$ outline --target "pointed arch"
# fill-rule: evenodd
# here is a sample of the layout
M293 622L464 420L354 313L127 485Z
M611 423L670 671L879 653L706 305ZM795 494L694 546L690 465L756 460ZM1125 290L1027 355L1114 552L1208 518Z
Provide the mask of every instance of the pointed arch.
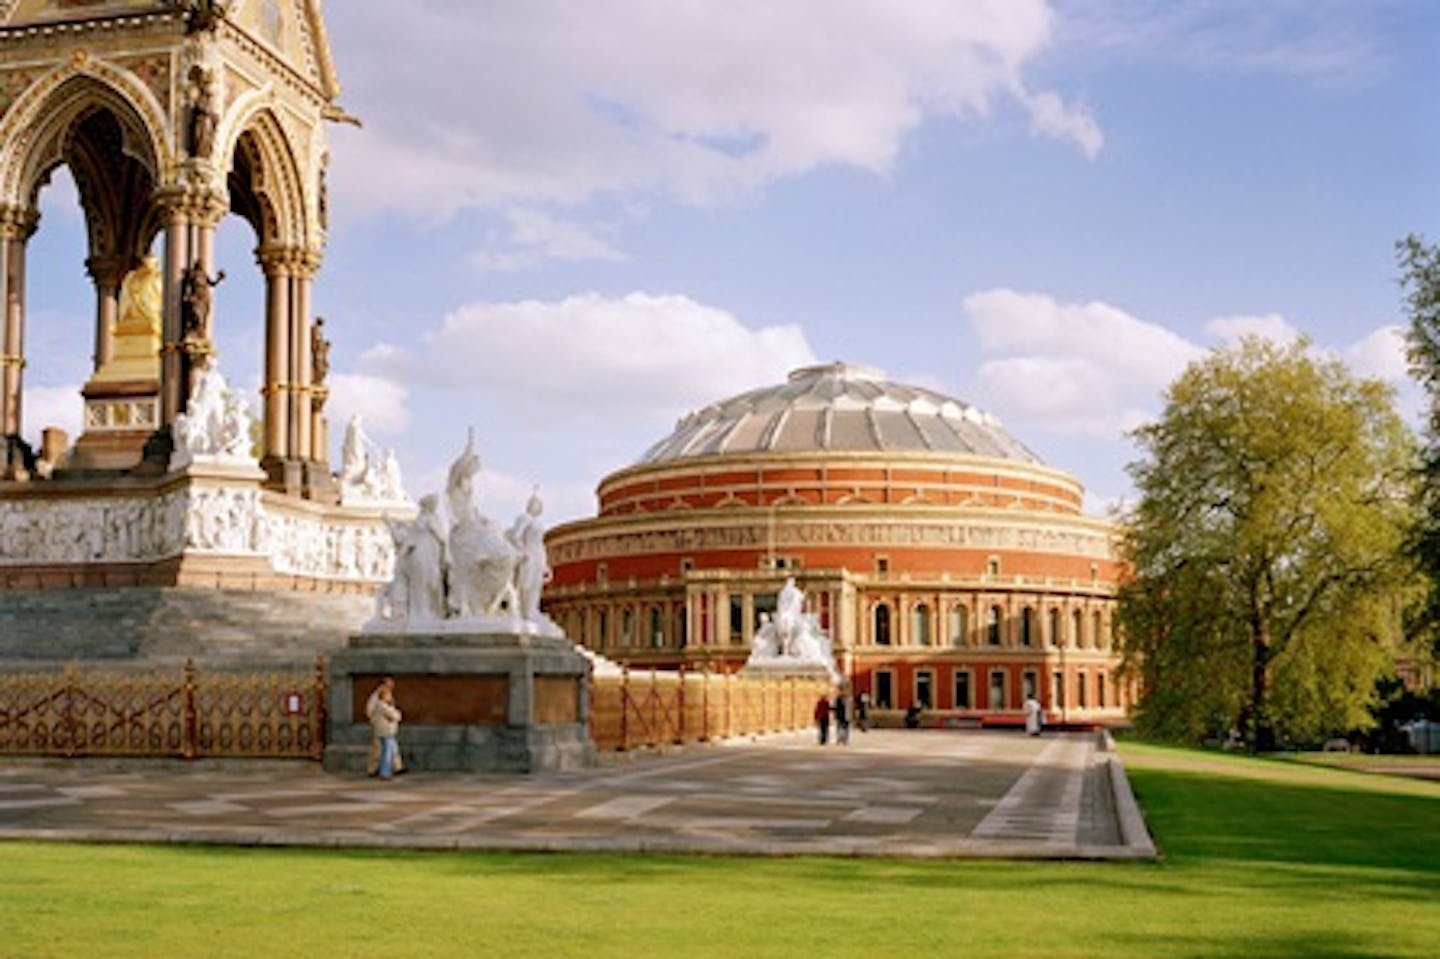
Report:
M71 62L32 82L0 120L0 203L29 207L55 167L62 163L66 134L89 113L104 108L119 122L124 153L148 170L155 183L161 183L177 161L170 146L170 130L162 108L151 90L131 72L99 60L83 59Z
M267 91L259 90L241 97L221 133L222 156L229 157L229 182L232 210L249 220L256 230L260 245L298 249L318 250L319 240L308 216L303 170L308 165L272 107ZM252 194L254 198L236 194L237 189Z

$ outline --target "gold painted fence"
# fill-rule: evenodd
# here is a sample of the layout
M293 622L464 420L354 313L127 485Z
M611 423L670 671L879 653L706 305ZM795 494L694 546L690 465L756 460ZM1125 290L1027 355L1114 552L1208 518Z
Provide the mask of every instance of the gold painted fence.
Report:
M0 755L83 756L140 756L185 758L280 758L319 759L323 757L327 687L323 662L318 661L313 672L200 671L192 661L175 670L129 671L68 665L58 671L0 674Z
M825 681L794 678L762 678L723 673L626 669L618 676L593 676L591 682L591 736L600 751L622 751L639 747L692 742L805 728L811 724L816 700L833 692Z

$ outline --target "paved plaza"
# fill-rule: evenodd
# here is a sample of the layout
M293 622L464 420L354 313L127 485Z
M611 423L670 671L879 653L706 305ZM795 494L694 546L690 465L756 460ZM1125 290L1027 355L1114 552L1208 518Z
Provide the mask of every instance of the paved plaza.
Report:
M1032 738L1011 731L881 731L854 734L849 746L818 746L810 735L790 734L655 753L608 757L596 768L580 772L519 776L410 773L385 783L359 775L326 775L317 764L7 760L0 763L0 839L459 849L687 852L768 855L803 854L912 857L1143 858L1155 855L1117 759L1095 735L1074 733Z

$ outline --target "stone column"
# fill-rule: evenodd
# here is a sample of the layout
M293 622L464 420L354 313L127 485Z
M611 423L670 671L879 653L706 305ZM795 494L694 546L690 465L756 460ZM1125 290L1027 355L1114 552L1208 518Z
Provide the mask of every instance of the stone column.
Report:
M162 326L161 404L161 428L168 432L188 398L182 348L181 297L183 276L190 253L187 216L182 206L176 203L168 208L165 231L164 280L164 304Z
M264 383L263 387L265 439L262 460L275 463L286 458L290 444L290 335L289 331L291 268L289 258L281 251L261 251L258 258L266 279L266 339Z
M4 309L0 316L0 451L5 457L0 463L0 475L11 476L11 446L13 441L18 441L23 421L22 410L24 354L26 247L38 224L39 216L35 210L15 208L0 209L0 309Z
M114 329L119 317L119 293L126 272L126 264L121 257L93 257L88 259L86 265L96 289L96 322L93 370L97 372L113 358L114 340Z
M311 292L316 265L312 256L304 256L294 281L295 299L292 305L291 342L292 423L294 431L291 456L298 460L313 460L312 423Z

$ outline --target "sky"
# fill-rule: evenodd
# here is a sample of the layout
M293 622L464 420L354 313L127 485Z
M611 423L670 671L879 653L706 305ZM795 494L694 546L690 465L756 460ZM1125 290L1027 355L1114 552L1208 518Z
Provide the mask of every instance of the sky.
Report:
M593 514L596 483L637 458L691 409L783 379L795 367L837 359L879 367L893 380L936 389L989 411L1047 463L1078 476L1097 516L1134 495L1124 466L1139 455L1126 433L1160 413L1164 388L1190 363L1246 334L1310 338L1317 351L1398 386L1400 407L1415 419L1419 398L1406 377L1395 241L1412 232L1440 241L1440 3L1422 0L682 0L347 0L324 5L344 105L364 126L332 126L331 235L313 299L332 339L332 459L349 416L361 413L372 441L397 452L411 496L438 490L473 426L485 471L480 508L503 522L539 485L550 524ZM42 227L32 245L25 433L55 422L77 429L92 337L81 215L63 170L42 195ZM234 385L258 389L263 344L262 291L249 225L232 216L219 229L216 319L221 368Z

